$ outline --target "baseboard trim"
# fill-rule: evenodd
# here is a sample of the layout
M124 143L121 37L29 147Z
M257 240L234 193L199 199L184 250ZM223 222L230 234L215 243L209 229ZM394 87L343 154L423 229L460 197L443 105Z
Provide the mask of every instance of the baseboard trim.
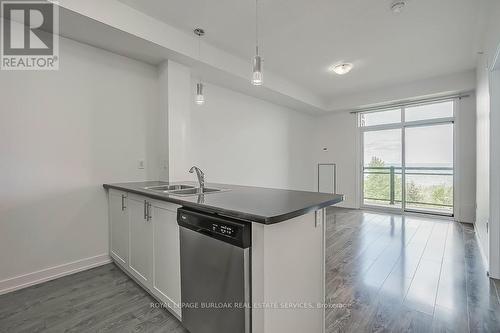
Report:
M107 254L103 254L97 256L86 258L72 262L52 267L26 274L0 281L0 295L1 295L31 286L52 280L61 277L69 275L106 264L111 262L111 257Z

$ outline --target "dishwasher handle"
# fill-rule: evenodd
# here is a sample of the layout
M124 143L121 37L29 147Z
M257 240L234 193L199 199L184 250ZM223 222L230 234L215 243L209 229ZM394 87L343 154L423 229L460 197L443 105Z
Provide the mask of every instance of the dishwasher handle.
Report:
M212 237L217 236L214 233L208 230L201 228L198 229L193 231L195 231L199 233L207 236Z

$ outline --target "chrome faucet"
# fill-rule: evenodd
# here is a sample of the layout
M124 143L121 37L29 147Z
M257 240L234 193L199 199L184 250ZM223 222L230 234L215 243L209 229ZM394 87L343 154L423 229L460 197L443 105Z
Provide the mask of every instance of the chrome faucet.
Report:
M189 173L197 172L196 173L198 178L200 190L201 194L202 193L204 192L205 184L205 176L202 170L199 168L193 165L189 171Z

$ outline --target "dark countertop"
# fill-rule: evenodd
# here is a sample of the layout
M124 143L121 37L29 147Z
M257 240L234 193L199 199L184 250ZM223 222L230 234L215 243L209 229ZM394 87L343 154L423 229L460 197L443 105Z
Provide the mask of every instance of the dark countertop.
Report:
M271 224L283 221L312 212L343 201L343 195L337 195L313 192L265 188L222 184L206 184L206 187L224 188L226 191L183 197L144 189L144 187L169 184L168 182L148 181L146 182L137 182L106 184L102 185L107 189L115 189L137 194L160 200L166 201L197 210L208 212L265 224ZM198 185L193 182L172 182L171 184L181 184Z

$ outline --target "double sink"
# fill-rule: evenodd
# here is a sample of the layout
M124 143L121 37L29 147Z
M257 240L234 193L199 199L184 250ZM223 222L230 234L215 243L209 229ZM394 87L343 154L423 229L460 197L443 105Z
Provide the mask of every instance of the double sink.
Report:
M216 188L210 188L206 187L202 188L189 185L181 184L173 184L169 185L165 185L144 187L144 189L148 190L176 196L193 196L217 192L224 191L224 189Z

